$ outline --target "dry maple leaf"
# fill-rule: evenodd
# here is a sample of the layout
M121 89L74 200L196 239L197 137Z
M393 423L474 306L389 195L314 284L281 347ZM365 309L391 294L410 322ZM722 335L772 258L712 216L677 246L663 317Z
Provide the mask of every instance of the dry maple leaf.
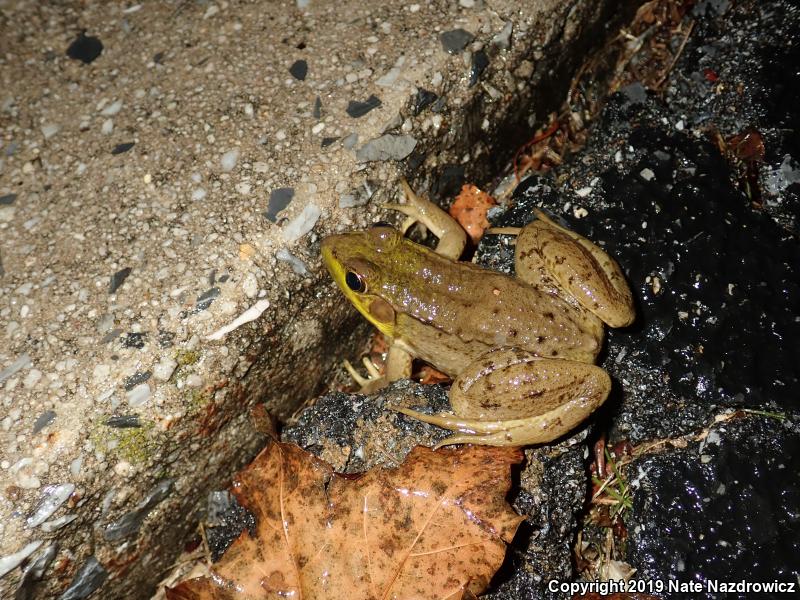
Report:
M273 442L240 474L232 487L238 500L253 512L258 522L255 538L244 531L212 570L212 576L188 580L167 591L168 600L247 599L283 598L306 599L455 599L482 592L501 563L507 547L522 520L504 500L510 486L510 467L523 458L519 449L473 446L435 450L416 446L401 466L393 469L375 468L356 478L334 474L330 466L295 445Z
M452 204L449 210L450 215L458 221L476 245L481 238L485 230L489 225L487 218L488 210L497 203L489 194L470 184L464 184L459 194Z

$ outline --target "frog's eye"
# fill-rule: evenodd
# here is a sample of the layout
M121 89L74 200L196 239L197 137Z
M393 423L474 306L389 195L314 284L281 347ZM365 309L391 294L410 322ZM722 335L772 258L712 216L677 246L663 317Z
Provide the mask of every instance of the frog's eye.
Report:
M385 221L379 221L374 223L369 227L374 228L383 227L387 227L391 228L392 226L391 224Z
M349 289L353 291L358 293L362 293L366 291L366 282L362 276L353 271L347 271L345 277L345 282Z

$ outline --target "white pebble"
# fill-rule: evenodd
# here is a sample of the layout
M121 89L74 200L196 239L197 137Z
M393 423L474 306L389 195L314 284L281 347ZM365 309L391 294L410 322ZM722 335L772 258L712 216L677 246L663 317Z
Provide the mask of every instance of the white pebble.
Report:
M224 153L221 158L221 167L224 172L228 172L232 171L235 167L239 157L240 150L236 148Z
M153 371L153 376L156 380L164 382L168 381L177 367L177 362L168 356L164 356L159 363L154 366Z
M43 541L37 540L29 543L16 553L0 557L0 577L2 577L15 568L34 552L42 545Z
M35 386L39 382L42 377L42 372L37 369L31 369L26 376L23 381L23 386L26 388L31 388Z
M293 219L283 228L282 235L287 242L293 242L301 238L311 231L321 215L321 209L313 203L310 203L304 207L303 211Z
M194 190L193 191L191 197L193 201L199 201L205 198L207 194L206 190L202 188L198 188Z
M318 134L325 128L325 124L323 123L317 123L317 124L313 126L311 130L313 134Z
M111 369L109 365L103 364L99 364L94 367L93 373L93 377L96 383L100 383L104 381L109 377Z
M242 195L249 195L251 191L251 186L250 182L245 181L239 183L235 185L235 188L238 193Z
M199 375L195 374L190 374L185 381L185 385L188 387L197 388L201 387L203 383L202 379Z
M655 174L652 170L648 168L645 168L640 171L640 176L647 181L650 181L655 178Z
M113 116L119 113L123 106L123 100L118 100L102 109L100 113L102 116L106 116L108 117Z
M29 528L35 528L49 518L69 497L74 491L75 485L71 483L66 483L53 486L48 486L45 490L45 495L35 511L26 520L26 526Z
M128 405L135 408L144 405L151 396L151 390L149 384L145 382L136 386L127 392L126 396Z
M113 120L109 118L104 121L101 127L101 133L107 135L112 133L114 126Z
M245 277L243 281L242 286L244 292L247 297L251 298L255 298L258 292L258 283L256 278L253 273L248 273Z

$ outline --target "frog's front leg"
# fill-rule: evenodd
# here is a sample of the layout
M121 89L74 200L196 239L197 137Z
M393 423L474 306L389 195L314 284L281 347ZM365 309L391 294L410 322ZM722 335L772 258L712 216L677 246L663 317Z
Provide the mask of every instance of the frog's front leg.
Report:
M584 308L612 327L623 327L631 324L635 317L632 295L622 272L615 260L591 241L557 224L540 211L535 210L537 219L522 229L518 236L515 252L516 273L518 277L542 290L558 293L562 290L568 293Z
M454 219L445 211L427 199L417 196L410 187L407 181L403 178L401 183L405 196L406 204L387 203L382 206L404 213L409 217L403 227L403 232L416 221L425 225L439 240L436 249L437 253L453 260L458 260L463 252L466 244L466 233Z
M418 419L459 433L440 442L437 447L457 443L470 443L488 445L512 445L516 446L547 443L571 431L605 401L611 389L611 380L605 371L594 365L570 360L540 358L528 352L512 349L499 349L487 352L467 366L454 382L450 392L450 402L455 414L444 413L429 415L405 408L395 407L398 411Z
M368 358L364 358L364 365L368 373L367 377L361 376L347 360L343 365L360 388L360 393L369 394L381 389L390 383L402 379L411 378L413 357L397 343L391 343L389 347L384 365L384 372L382 376Z

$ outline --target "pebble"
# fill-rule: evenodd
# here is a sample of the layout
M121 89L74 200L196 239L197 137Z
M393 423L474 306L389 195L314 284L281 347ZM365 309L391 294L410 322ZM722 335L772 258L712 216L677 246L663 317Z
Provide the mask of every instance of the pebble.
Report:
M451 54L459 54L470 43L474 40L474 35L471 33L461 28L456 29L444 32L440 35L440 41L444 50Z
M54 486L47 486L44 491L44 497L38 506L34 511L26 520L26 526L29 528L35 528L46 520L68 499L75 489L75 485L71 483L64 483Z
M508 50L511 45L510 41L513 28L513 23L509 21L505 23L505 24L502 30L492 38L491 43L494 46L503 50Z
M100 115L108 117L113 116L119 113L123 106L123 100L117 100L107 106L101 110Z
M192 193L190 198L194 201L199 201L205 198L207 194L206 190L202 188L196 188Z
M17 552L0 558L0 577L2 577L19 565L42 545L43 541L39 540L29 543Z
M101 586L108 576L108 573L101 563L94 556L90 556L84 564L78 570L69 586L57 600L82 600L89 597L93 592Z
M239 157L240 151L237 147L231 150L224 153L221 158L220 163L221 168L223 172L228 172L232 171L235 167Z
M315 203L310 203L304 207L301 213L293 219L283 228L282 233L284 240L290 243L296 241L304 236L311 231L321 215L321 210Z
M132 270L130 267L126 267L115 272L111 277L109 287L109 293L111 294L115 293L124 282L130 274Z
M263 299L258 301L252 306L241 314L232 322L207 336L206 339L211 340L219 340L227 334L244 324L258 318L271 305L267 299Z
M293 198L294 196L294 188L290 187L286 187L282 188L278 188L272 191L269 198L267 211L264 213L267 219L274 223L277 221L277 216L279 212L286 208Z
M243 291L248 298L255 298L258 293L258 282L256 276L252 273L248 273L244 278L242 285Z
M293 63L289 69L290 74L297 80L305 80L308 72L308 63L304 60L298 60Z
M168 381L177 367L177 362L169 356L164 356L159 363L156 364L153 368L153 375L154 379L164 382Z
M285 248L280 248L275 255L278 260L289 264L294 272L299 275L304 276L308 274L307 268L304 262L295 256Z
M57 415L55 411L49 410L43 413L38 417L34 423L33 430L33 434L37 434L48 425L54 421Z
M113 120L109 118L104 121L101 127L101 133L108 135L113 132L114 125Z
M116 155L124 153L128 151L134 147L135 142L128 142L122 143L117 145L112 149L111 154Z
M350 100L346 109L346 113L352 118L360 118L364 116L374 109L381 106L382 103L380 99L374 95L370 95L365 101L356 101Z
M151 396L151 389L148 383L142 383L127 391L126 396L128 405L134 408L144 405Z
M0 383L2 383L12 376L21 369L31 366L32 363L30 357L27 353L24 353L11 364L7 367L1 370L0 371Z
M53 137L60 130L60 126L56 124L48 124L41 127L41 130L43 134L45 139L49 139Z
M407 135L395 135L387 134L370 141L356 151L356 157L357 161L362 162L366 162L392 160L400 160L408 156L413 150L417 143L414 137Z
M96 364L93 370L93 377L96 383L100 383L108 379L111 371L111 367L106 364Z
M42 372L37 369L31 369L23 380L23 386L29 389L35 386L39 382L42 377Z
M193 388L198 388L202 386L203 382L202 378L198 375L193 373L186 377L185 382L185 386Z

